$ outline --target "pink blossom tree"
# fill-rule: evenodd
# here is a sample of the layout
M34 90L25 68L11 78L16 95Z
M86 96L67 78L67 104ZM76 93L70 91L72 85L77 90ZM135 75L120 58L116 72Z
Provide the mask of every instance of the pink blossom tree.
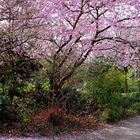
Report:
M11 52L15 55L25 55L29 56L38 60L43 64L45 63L48 67L44 67L47 77L48 76L50 84L50 91L52 98L59 100L61 92L67 80L70 79L78 67L79 67L87 60L89 56L97 54L102 55L102 54L108 57L111 56L115 56L115 54L118 50L122 53L117 53L118 56L116 58L123 56L123 51L130 50L131 54L136 52L132 51L133 45L131 42L135 39L139 40L139 32L136 31L139 29L139 20L140 22L139 11L140 4L139 0L60 0L19 0L6 0L4 1L0 0L0 26L2 30L0 37L2 41L0 51L0 56L3 60L3 52ZM117 35L114 33L122 31L123 35ZM131 36L128 38L129 34L128 29L132 30L131 31ZM126 59L124 63L132 63ZM6 35L6 41L4 38ZM130 54L126 54L127 57ZM100 51L103 49L104 51Z
M127 37L129 34L126 29L130 28L133 30L133 34L135 34L135 29L139 29L138 25L139 21L139 10L140 2L137 0L60 0L37 0L36 3L40 8L40 12L38 14L39 17L44 17L39 21L44 25L38 32L38 37L35 50L32 50L32 57L35 57L41 61L42 63L47 62L47 66L45 70L50 82L50 90L51 94L55 99L59 99L61 91L63 88L66 82L74 73L77 68L86 61L88 57L95 53L101 54L100 48L106 50L114 48L118 51L118 46L122 54L121 44L125 45L126 50L133 47L131 43L132 39ZM123 38L115 35L115 32L119 31L123 29L124 33ZM111 55L112 51L104 51L104 55ZM139 36L137 33L137 39ZM116 45L118 43L121 45ZM131 63L130 61L127 63Z

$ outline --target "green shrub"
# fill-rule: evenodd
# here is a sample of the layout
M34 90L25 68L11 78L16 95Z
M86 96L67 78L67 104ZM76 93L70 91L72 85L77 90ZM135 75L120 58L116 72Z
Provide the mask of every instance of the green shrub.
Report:
M133 104L129 107L127 111L129 116L130 115L131 115L140 113L140 103L135 103Z
M27 123L30 121L30 117L28 113L24 112L23 112L20 117L21 121L26 124Z

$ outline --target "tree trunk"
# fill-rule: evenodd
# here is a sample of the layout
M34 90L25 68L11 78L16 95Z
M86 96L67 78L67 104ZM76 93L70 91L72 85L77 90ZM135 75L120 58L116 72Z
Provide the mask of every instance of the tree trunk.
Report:
M140 80L138 80L138 91L140 94Z
M125 74L125 87L124 92L127 93L128 93L128 74L127 76L128 72L128 68L126 67L124 68Z
M61 87L58 86L58 82L60 82L55 79L50 79L50 95L49 99L50 97L49 102L49 106L51 107L58 106L58 97L60 96L61 92Z

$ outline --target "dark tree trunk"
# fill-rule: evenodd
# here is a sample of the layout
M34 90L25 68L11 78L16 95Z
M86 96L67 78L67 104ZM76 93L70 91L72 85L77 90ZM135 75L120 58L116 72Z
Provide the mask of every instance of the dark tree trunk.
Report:
M126 67L124 68L125 76L125 87L124 92L127 93L128 93L129 88L128 87L128 68Z
M57 84L59 83L58 79L51 77L50 82L50 97L49 106L54 107L54 106L58 106L59 102L59 97L61 93L61 87Z

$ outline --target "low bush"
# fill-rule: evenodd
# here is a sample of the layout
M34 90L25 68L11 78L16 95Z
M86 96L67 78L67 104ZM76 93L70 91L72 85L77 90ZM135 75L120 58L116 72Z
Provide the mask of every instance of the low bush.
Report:
M98 111L98 113L97 117L99 117L99 120L102 121L113 122L126 117L140 113L140 101L139 103L138 98L140 94L137 93L137 94L134 93L130 95L113 94L113 96L111 96L107 102L103 105L102 104L102 108Z

